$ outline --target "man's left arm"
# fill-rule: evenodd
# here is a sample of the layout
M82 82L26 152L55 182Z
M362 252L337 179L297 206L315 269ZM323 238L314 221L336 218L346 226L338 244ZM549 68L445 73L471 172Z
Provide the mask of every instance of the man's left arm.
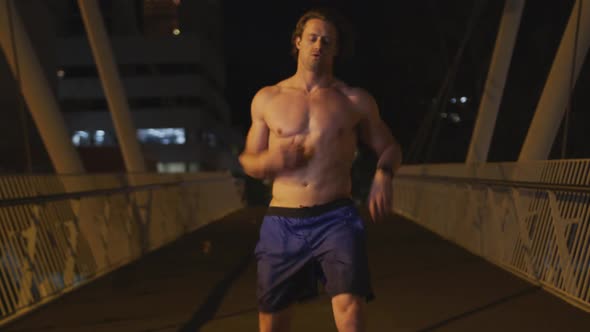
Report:
M375 152L378 158L375 175L373 181L369 198L369 210L374 221L382 219L391 213L393 196L391 182L394 175L402 163L402 154L400 145L393 136L390 130L381 118L377 104L372 96L364 91L360 90L357 95L357 103L364 117L361 122L360 129L361 140Z

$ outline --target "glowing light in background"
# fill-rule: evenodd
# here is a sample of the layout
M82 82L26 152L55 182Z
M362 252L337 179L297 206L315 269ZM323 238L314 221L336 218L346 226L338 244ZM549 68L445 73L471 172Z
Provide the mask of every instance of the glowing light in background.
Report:
M101 145L104 143L105 137L105 131L103 130L97 130L94 135L94 141L96 145Z
M76 146L84 145L88 145L90 142L90 134L86 131L76 131L72 137L72 143Z
M137 129L137 136L140 142L145 143L155 143L167 145L171 144L175 144L180 145L185 143L186 141L185 131L184 128L146 128L142 129Z

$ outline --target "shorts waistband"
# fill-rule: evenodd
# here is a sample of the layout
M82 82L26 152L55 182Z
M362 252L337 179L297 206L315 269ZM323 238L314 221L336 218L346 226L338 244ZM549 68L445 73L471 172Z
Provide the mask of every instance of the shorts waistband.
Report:
M278 216L296 218L304 218L318 216L325 213L341 207L348 206L354 206L354 201L350 198L342 198L323 204L306 207L293 208L289 207L285 207L269 206L266 213L267 216Z

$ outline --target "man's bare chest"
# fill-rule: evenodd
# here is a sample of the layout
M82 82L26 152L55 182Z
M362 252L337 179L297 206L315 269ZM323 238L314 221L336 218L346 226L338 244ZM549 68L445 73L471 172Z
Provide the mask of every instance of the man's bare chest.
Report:
M341 131L354 128L361 119L361 114L355 109L355 105L344 95L335 93L325 93L312 96L302 96L294 94L288 94L277 96L266 105L265 114L266 122L272 133L279 137L287 137L295 135L311 133L322 134L328 134L334 131Z

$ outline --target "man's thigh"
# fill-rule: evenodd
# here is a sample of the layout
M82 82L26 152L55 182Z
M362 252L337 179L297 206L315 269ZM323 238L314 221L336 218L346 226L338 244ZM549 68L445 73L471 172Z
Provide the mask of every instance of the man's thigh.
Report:
M362 221L358 215L353 213L349 217L337 222L321 236L321 240L314 251L314 255L320 263L325 279L325 288L327 293L332 296L340 294L352 294L371 299L373 295L370 283L370 277L366 247L366 236L364 226Z
M271 217L266 217L261 228L260 238L255 251L257 262L257 294L259 310L267 313L280 311L299 299L303 295L308 293L313 276L308 264L311 257L304 240L298 237L288 235L284 223Z

